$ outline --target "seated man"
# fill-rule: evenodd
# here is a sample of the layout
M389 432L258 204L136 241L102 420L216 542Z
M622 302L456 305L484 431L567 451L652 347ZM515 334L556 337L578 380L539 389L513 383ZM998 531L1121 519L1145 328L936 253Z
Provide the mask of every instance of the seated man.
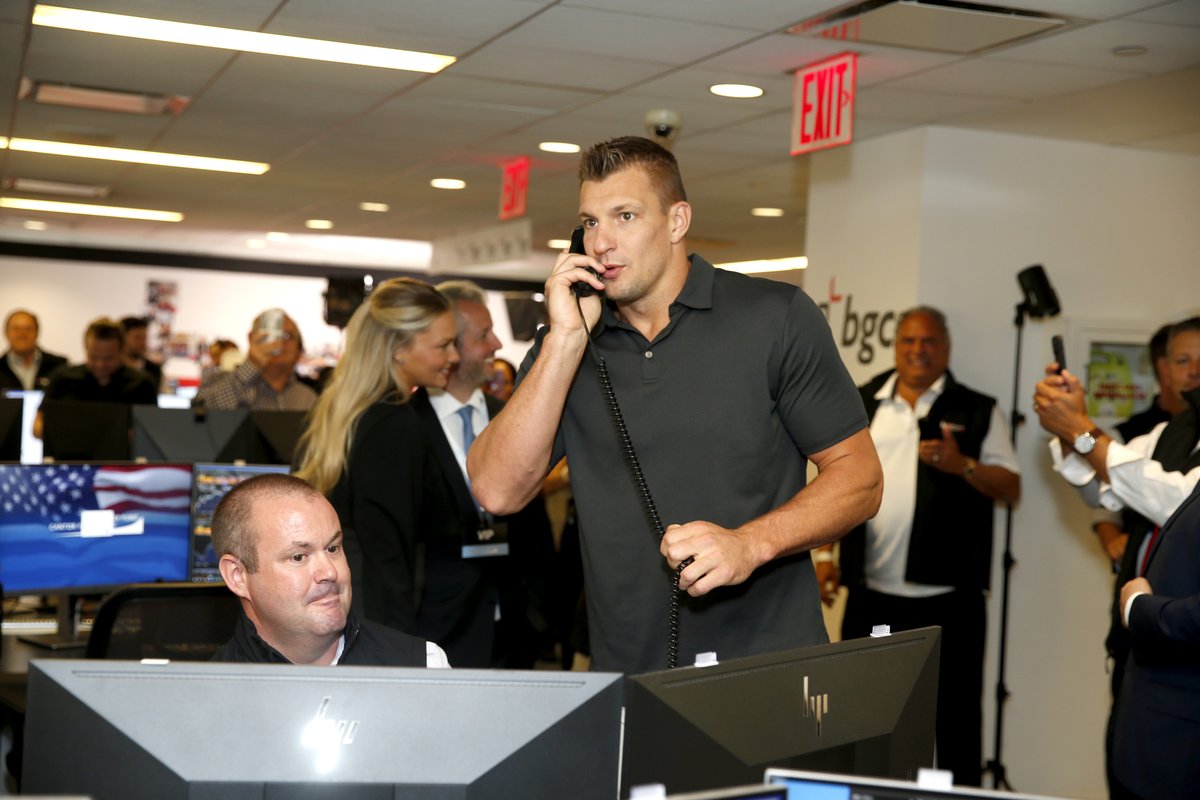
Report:
M31 312L21 309L10 312L5 322L5 334L10 348L0 359L0 390L21 390L46 389L51 371L68 363L65 357L42 350L38 345L39 323L37 317Z
M445 654L436 644L366 621L360 622L349 613L351 602L350 574L342 547L342 533L338 516L325 497L303 481L290 475L267 474L243 482L228 493L216 509L212 521L212 541L219 558L219 569L230 590L241 599L243 614L232 640L214 654L215 661L328 665L408 666L449 667Z
M277 309L270 309L257 316L249 336L249 348L246 360L231 372L216 372L200 386L195 402L211 410L232 410L237 409L307 411L316 401L317 394L297 378L295 368L303 351L300 333L295 322ZM272 332L270 315L282 315L282 330Z
M84 337L86 361L80 365L58 367L51 375L45 394L45 400L135 404L155 404L157 400L157 388L149 377L143 372L124 365L122 361L123 333L117 322L103 317L93 321L86 330ZM40 410L33 424L33 434L41 438L43 431L43 418Z

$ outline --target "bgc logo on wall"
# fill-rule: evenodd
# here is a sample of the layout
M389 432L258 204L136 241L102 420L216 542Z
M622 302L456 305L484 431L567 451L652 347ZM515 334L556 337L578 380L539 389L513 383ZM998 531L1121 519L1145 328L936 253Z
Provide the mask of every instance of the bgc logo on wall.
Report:
M817 304L824 314L839 345L843 348L858 347L854 357L861 365L868 365L874 362L877 350L887 351L894 344L897 311L867 311L854 308L852 294L837 294L835 287L835 277L831 277L829 282L828 299Z

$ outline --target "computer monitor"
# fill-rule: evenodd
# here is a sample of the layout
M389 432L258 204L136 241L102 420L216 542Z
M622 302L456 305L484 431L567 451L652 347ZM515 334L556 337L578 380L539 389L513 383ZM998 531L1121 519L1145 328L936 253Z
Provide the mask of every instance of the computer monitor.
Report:
M631 785L661 783L671 792L697 791L716 786L743 784L760 780L766 767L785 767L915 779L918 768L932 766L941 628L925 628L878 638L859 639L732 660L708 667L692 667L627 677L626 684L626 717L622 779L622 797Z
M665 796L662 800L789 800L787 788L780 786L772 786L763 784L710 790L706 791Z
M42 404L44 455L58 461L118 461L131 459L130 437L131 406L127 404L57 400L45 399Z
M217 506L230 489L248 478L267 473L288 473L289 467L282 465L241 465L206 463L198 463L193 466L191 494L191 581L196 582L217 582L222 580L218 567L218 557L211 544L211 519Z
M21 461L22 436L23 400L19 399L0 396L0 461Z
M963 787L940 787L904 781L771 768L765 771L766 783L787 789L787 800L1052 800L1048 797L1003 791Z
M44 660L31 663L22 791L33 794L87 794L98 800L246 798L411 798L421 800L492 798L611 800L616 797L621 707L620 675L602 673L412 669L340 666L318 667L181 662L165 664Z
M257 435L255 446L248 461L271 464L293 464L296 446L305 428L307 411L251 411L251 420Z
M225 411L168 409L146 405L139 405L132 408L132 454L134 458L152 461L199 462L230 462L250 459L256 439L247 410L229 410Z
M189 563L189 501L191 481L191 465L75 464L0 465L0 581L6 596L41 593L91 593L130 583L187 580Z

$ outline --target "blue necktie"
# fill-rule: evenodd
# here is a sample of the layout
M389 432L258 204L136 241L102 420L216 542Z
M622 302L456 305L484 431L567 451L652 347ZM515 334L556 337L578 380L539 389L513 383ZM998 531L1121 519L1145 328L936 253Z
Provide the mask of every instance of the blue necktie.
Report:
M468 452L475 438L472 419L473 411L472 407L463 405L456 413L462 418L463 432L464 457ZM488 515L474 498L472 493L472 498L481 517L486 522L490 519L490 515ZM468 491L471 492L471 485L469 476L464 473L464 479L466 480Z
M462 418L464 451L464 455L468 452L475 438L472 418L473 412L473 408L469 406L463 406L456 412Z

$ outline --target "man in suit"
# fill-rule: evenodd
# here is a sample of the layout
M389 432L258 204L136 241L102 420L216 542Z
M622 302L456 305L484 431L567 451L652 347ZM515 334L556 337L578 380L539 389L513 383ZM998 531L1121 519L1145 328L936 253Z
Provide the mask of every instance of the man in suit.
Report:
M410 401L423 421L456 505L460 537L444 546L435 541L427 545L424 589L419 613L425 630L444 646L455 667L532 667L537 648L531 640L524 582L509 551L528 550L528 542L511 543L506 535L510 525L522 529L522 536L537 536L526 529L526 515L496 519L482 510L472 496L466 472L466 454L472 440L504 405L481 391L490 374L491 360L501 344L495 335L483 290L469 281L449 281L436 287L450 300L456 317L459 360L453 367L445 391L418 389ZM542 513L542 541L549 541L549 525Z
M1170 518L1149 548L1145 574L1125 584L1121 592L1122 621L1128 631L1131 649L1126 665L1123 684L1114 712L1113 773L1126 797L1176 799L1195 797L1200 778L1200 692L1200 486L1196 487Z
M44 351L36 345L40 329L38 318L31 312L21 308L8 313L5 323L5 334L10 348L0 360L0 390L18 390L45 389L49 382L49 375L54 369L67 363L66 357Z

